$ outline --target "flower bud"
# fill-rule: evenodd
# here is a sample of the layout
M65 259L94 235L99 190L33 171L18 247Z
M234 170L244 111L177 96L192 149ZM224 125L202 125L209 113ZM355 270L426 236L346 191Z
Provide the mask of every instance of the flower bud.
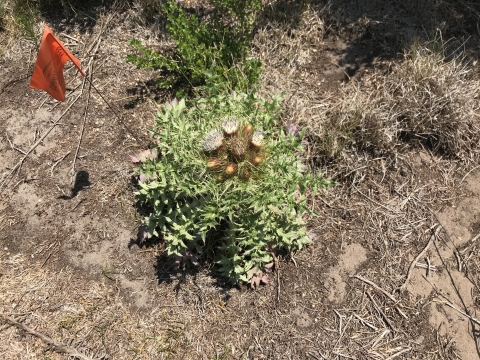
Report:
M222 167L223 163L222 159L218 158L211 158L213 159L209 159L207 163L207 168L213 170L217 169L221 167Z
M251 138L252 134L253 134L253 130L254 130L251 124L246 124L244 128L243 129L242 133L243 137L248 139Z
M226 166L225 170L225 174L230 175L236 174L238 167L235 163L230 163Z
M242 169L241 174L240 174L243 179L248 179L251 175L250 171L246 169Z
M263 160L261 156L253 156L250 160L251 163L255 166L256 166L260 165Z

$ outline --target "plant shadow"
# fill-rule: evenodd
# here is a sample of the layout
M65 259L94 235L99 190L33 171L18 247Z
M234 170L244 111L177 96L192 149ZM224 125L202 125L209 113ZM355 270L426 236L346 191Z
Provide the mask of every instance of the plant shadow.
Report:
M138 83L133 87L126 89L127 97L128 101L123 105L124 108L129 110L133 109L138 105L148 100L146 99L151 99L157 102L163 102L167 100L171 95L171 91L166 90L159 87L154 79L150 79L146 81Z

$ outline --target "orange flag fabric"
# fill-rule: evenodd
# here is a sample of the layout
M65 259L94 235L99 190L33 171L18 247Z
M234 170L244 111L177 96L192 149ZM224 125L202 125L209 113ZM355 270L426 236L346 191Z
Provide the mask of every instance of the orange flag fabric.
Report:
M85 75L81 69L80 62L77 58L70 53L59 39L55 37L51 29L45 25L44 33L42 39L34 71L30 83L30 87L44 90L54 98L59 101L64 101L66 91L64 77L64 64L70 59L84 77Z

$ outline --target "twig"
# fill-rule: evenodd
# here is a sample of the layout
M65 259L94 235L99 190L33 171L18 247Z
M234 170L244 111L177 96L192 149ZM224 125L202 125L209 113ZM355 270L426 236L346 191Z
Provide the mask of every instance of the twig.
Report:
M428 270L427 273L430 271L434 271L435 272L437 271L437 267L434 265L430 265L430 261L428 264L420 263L416 263L415 266L417 268L427 269ZM427 275L428 277L428 274Z
M58 118L46 131L32 146L26 153L22 158L5 177L4 181L0 185L0 194L2 193L6 186L9 182L9 177L18 169L19 169L30 153L35 150L38 146L48 135L56 126L63 117L77 101L81 95L77 96L67 108Z
M480 238L480 233L478 234L470 240L470 242L474 242L478 239Z
M81 94L85 88L86 80L88 80L90 85L89 86L87 98L85 108L82 126L77 146L73 160L72 167L70 171L70 175L73 176L75 173L75 167L76 161L83 136L86 123L86 118L88 113L88 109L91 92L92 83L91 81L93 74L93 68L92 63L100 45L102 38L101 40L102 28L100 33L95 41L97 41L92 57L90 58L87 66L86 75L83 80L82 85ZM87 78L90 77L90 79ZM92 46L93 48L93 43Z
M334 309L335 314L339 317L339 335L343 334L342 333L342 323L343 317L342 315L338 313L338 311Z
M372 199L368 196L363 193L353 184L352 185L356 190L356 191L369 200L375 204L389 211L394 213L398 213L398 211L393 210L384 205L383 205Z
M61 33L59 34L65 37L80 43L83 44L84 44L83 42L71 36L64 33Z
M322 360L320 358L311 352L308 352L307 354L318 360ZM329 360L319 352L317 353L320 355L322 359L327 360Z
M340 342L343 337L350 322L353 317L351 314L341 333L339 337L335 343L333 347L335 349Z
M83 199L81 199L76 205L69 210L69 212L71 212L77 208L83 201Z
M52 249L52 250L44 261L41 266L42 269L44 266L50 258L54 252L55 249ZM59 243L57 242L55 245L56 245Z
M385 329L375 340L371 346L370 348L372 349L376 347L381 340L388 334L391 333L391 330Z
M451 301L440 291L438 290L436 286L432 283L424 276L423 275L424 278L440 296L445 299L445 302L440 302L450 307L469 319L474 322L478 325L480 325L480 321L477 319L469 315L463 311L455 307Z
M378 331L378 328L377 328L373 325L368 322L356 314L353 314L362 324L367 326L373 330L376 331Z
M387 325L389 326L394 333L397 332L393 325L390 321L386 315L379 307L369 292L367 290L367 295L372 302L375 308L382 317Z
M453 250L455 251L453 252L457 261L458 267L458 271L461 272L462 270L462 262L459 252L457 250Z
M427 263L426 276L428 277L430 273L431 265L429 257L427 255L426 259Z
M133 132L125 123L117 112L110 104L92 82L91 84L94 89L106 104L109 108L114 114L116 118L120 123L132 136L134 140L141 139L141 137L140 137ZM90 81L87 77L86 80Z
M468 175L475 170L479 168L480 168L480 165L479 165L475 167L474 168L467 172L460 182L459 185L461 185Z
M5 133L7 140L9 143L12 149L17 151L23 154L23 155L27 154L22 149L15 147L11 141L10 140L7 133L5 131Z
M19 322L12 318L3 314L0 314L0 318L14 326L25 331L26 332L41 339L42 341L55 348L57 351L82 360L91 360L93 359L81 353L74 348L63 344L31 328L24 324Z
M457 308L451 303L447 301L444 304L450 307L458 312L469 319L474 322L478 325L480 325L480 321L464 312L461 310Z
M91 91L91 82L90 80L90 85L88 91L85 108L82 126L76 150L74 156L70 173L73 176L75 173L75 167L76 161L80 147L83 136L86 123L86 119L88 112L89 103ZM91 73L86 75L88 78L88 76L92 76Z
M396 298L380 287L371 281L362 277L363 276L355 275L353 277L358 279L373 287L377 290L381 292L391 300L394 302L397 302Z
M405 291L411 276L416 264L422 256L424 256L433 242L438 233L442 226L438 226L436 230L432 234L427 244L424 248L411 263L409 269L407 273L407 276L403 284L399 287L394 290L394 294L397 291L401 293Z
M274 260L274 265L277 275L277 302L279 302L280 298L280 280L279 265L279 261L278 259L272 251L271 254Z
M65 159L65 157L69 155L72 152L70 151L68 152L64 155L57 159L56 161L51 168L51 175L53 178L53 171L58 164Z
M412 348L410 347L403 349L387 358L384 360L392 360L397 357L404 353L412 350Z

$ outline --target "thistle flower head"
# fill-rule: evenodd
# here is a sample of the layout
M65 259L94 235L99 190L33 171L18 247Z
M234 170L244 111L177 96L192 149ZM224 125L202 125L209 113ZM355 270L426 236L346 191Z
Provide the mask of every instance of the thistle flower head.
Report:
M240 172L240 176L244 179L248 179L251 175L250 171L246 169L242 169L241 174Z
M232 154L238 159L242 158L244 155L248 147L248 143L244 140L240 138L234 137L231 142L230 145L230 149Z
M225 170L225 174L230 175L236 174L238 167L235 163L230 163L226 166Z
M263 144L264 135L263 132L259 131L255 131L252 136L252 138L251 142L254 146L258 148L262 146Z
M250 160L251 163L255 166L257 166L261 164L263 160L262 157L257 155L258 156L253 156Z
M239 125L238 121L234 118L232 116L232 118L224 120L222 123L222 128L226 135L233 135L238 129Z
M207 152L210 152L216 150L222 146L224 138L222 133L220 131L216 130L211 130L206 136L203 143L203 150Z
M219 168L223 166L223 160L219 158L211 158L207 163L207 168L210 169L214 170Z

